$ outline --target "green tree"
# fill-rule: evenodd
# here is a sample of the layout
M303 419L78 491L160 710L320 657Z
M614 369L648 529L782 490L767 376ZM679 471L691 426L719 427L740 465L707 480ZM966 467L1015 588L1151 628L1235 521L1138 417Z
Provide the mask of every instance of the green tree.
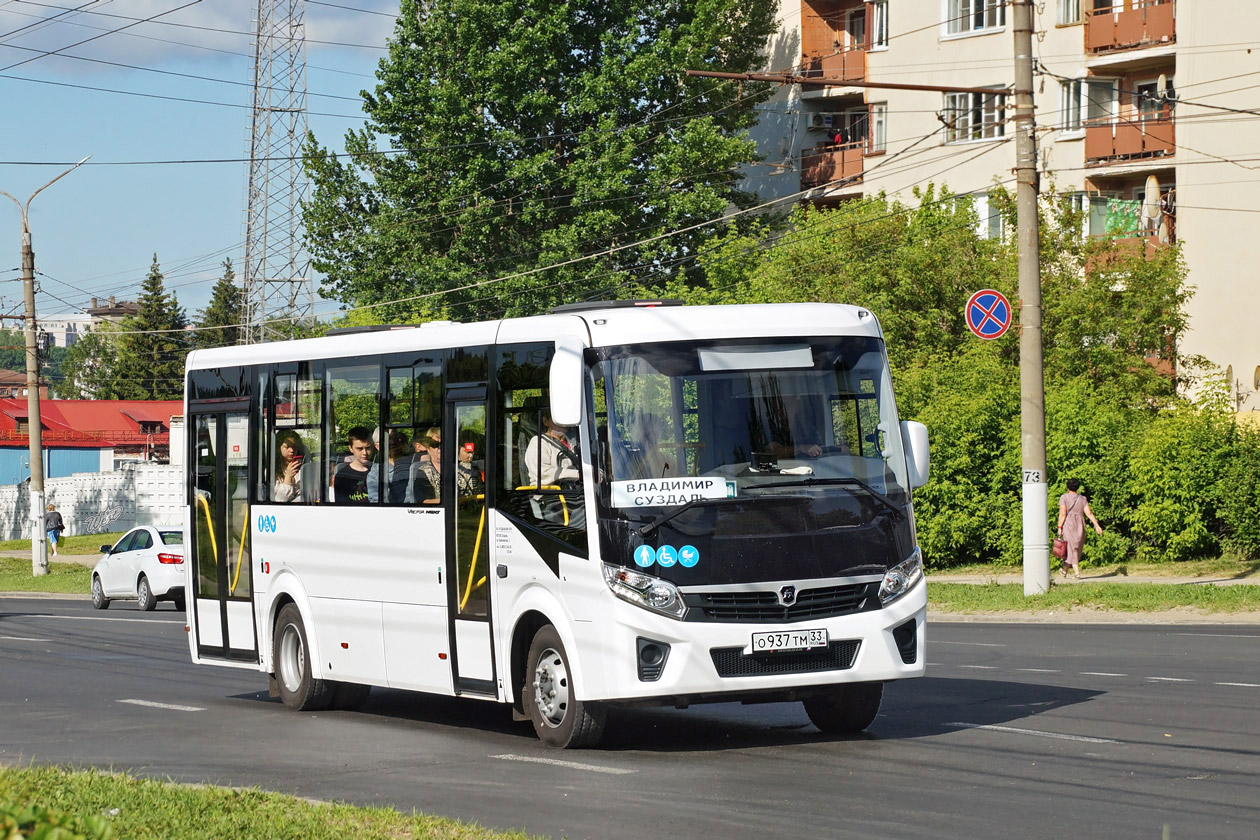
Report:
M164 278L155 254L138 301L139 312L122 321L112 379L112 399L176 399L182 397L184 364L189 342L185 331L187 319L174 294L168 294L164 286Z
M223 264L224 272L214 286L210 300L206 308L199 311L196 325L198 329L193 340L195 347L204 348L237 345L242 337L241 326L246 319L244 291L237 283L231 259L227 258Z
M499 314L528 314L646 277L661 282L720 232L710 225L669 237L663 234L719 219L731 204L747 207L755 199L739 189L739 166L756 160L755 144L745 135L770 87L685 77L688 67L743 71L759 65L779 5L771 0L707 0L697 3L584 0L569 4L543 0L405 0L373 93L364 91L365 128L347 134L345 163L310 137L305 164L315 186L304 216L314 266L326 276L321 292L353 306L393 303L374 309L377 321L398 321L444 314L469 319ZM572 259L571 264L529 274Z
M78 339L67 351L62 368L62 379L58 386L58 396L70 399L117 399L115 379L117 375L119 344L118 325L108 321L103 321Z

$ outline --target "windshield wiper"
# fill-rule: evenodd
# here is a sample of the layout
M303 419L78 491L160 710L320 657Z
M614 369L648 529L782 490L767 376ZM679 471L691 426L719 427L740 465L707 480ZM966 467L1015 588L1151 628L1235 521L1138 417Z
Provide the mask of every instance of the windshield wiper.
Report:
M837 485L855 485L863 489L893 512L905 516L904 510L887 496L862 479L854 477L832 477L830 478L811 478L802 480L783 482L769 482L747 485L741 489L747 490L751 489L808 486Z
M672 510L666 512L656 517L650 522L638 528L638 532L641 537L647 537L661 525L673 519L689 509L702 504L715 504L736 502L741 501L737 498L695 498Z

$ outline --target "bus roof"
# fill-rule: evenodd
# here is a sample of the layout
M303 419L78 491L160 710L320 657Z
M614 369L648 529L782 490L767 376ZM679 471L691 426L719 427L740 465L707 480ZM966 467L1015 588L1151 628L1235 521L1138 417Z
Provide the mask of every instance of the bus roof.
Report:
M186 365L189 370L250 364L340 358L427 349L550 340L571 335L587 346L618 346L649 342L755 337L772 338L829 335L882 336L878 321L871 311L851 305L815 303L788 303L705 306L610 307L477 323L434 322L410 328L362 332L291 341L198 350L189 354Z

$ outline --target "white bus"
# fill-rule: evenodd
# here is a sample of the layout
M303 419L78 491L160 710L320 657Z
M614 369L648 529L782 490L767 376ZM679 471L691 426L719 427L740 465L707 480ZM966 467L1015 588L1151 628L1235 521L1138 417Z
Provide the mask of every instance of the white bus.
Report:
M187 604L193 661L252 669L271 675L272 694L294 709L356 709L376 686L509 703L549 746L586 747L599 740L608 706L800 701L814 724L826 732L856 732L871 725L887 681L923 676L926 596L910 494L928 478L927 431L920 423L898 421L881 329L873 313L854 306L805 304L692 307L669 301L623 301L566 306L540 317L363 330L313 339L196 351L188 357Z

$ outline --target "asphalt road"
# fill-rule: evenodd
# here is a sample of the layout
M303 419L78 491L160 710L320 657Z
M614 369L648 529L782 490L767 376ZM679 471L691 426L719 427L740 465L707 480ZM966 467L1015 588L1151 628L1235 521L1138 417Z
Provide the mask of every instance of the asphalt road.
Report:
M1256 838L1260 827L1260 627L1238 625L1109 625L933 623L929 628L929 677L888 686L880 716L867 736L840 740L819 735L797 704L616 711L610 718L608 743L598 751L547 751L499 706L378 689L360 713L294 714L266 696L266 676L250 671L190 665L182 616L163 603L156 613L140 613L128 602L99 613L82 601L0 598L0 762L110 767L156 778L250 786L322 799L414 809L559 838L697 837L730 839L778 837L869 838Z

